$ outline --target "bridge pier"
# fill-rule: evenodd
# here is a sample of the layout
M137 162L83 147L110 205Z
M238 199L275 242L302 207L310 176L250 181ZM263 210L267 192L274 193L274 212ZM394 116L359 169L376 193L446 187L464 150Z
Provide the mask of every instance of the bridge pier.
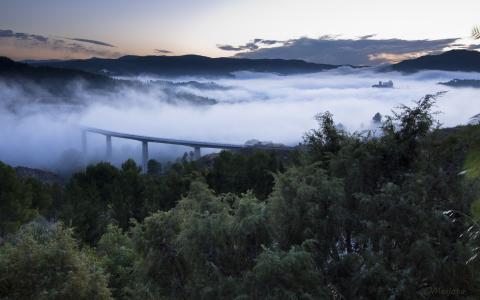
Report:
M281 145L255 145L233 144L196 141L154 137L148 136L136 135L105 130L94 128L82 128L81 137L83 155L86 160L87 148L87 133L94 133L106 136L106 156L109 161L112 157L112 144L111 139L112 137L138 141L142 143L142 172L145 173L148 171L148 143L155 143L176 145L189 147L193 148L193 159L197 160L201 158L201 148L220 149L229 149L233 150L238 149L253 149L276 150L292 150L295 148Z
M199 147L194 147L194 160L199 160L201 157L201 148Z
M148 142L146 141L142 141L142 171L144 174L147 173L148 163Z
M82 130L81 135L82 151L83 156L85 157L87 152L87 135L86 137L87 132L86 130Z
M106 160L109 162L111 162L112 158L112 144L111 135L106 135Z

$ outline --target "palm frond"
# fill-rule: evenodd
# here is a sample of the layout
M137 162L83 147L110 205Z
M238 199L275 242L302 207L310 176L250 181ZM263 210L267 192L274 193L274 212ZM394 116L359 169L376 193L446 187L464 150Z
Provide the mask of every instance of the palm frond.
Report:
M480 39L480 27L474 27L472 31L472 37L476 39Z

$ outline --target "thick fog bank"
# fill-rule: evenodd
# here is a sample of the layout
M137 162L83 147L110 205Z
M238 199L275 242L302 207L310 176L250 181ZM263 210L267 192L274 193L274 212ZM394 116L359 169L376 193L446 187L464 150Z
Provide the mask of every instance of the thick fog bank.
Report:
M88 135L88 157L83 157L80 152L81 148L79 126L87 126L122 132L161 137L242 144L249 139L256 139L294 145L301 141L304 133L316 126L313 115L328 110L334 114L335 121L342 124L350 131L370 129L372 117L377 111L384 115L401 104L409 104L425 95L443 91L449 91L438 100L436 110L443 112L438 117L445 127L467 123L470 117L480 112L480 89L463 88L459 90L436 84L456 78L480 79L480 73L468 73L429 71L406 76L396 73L377 73L366 70L345 69L306 75L284 76L243 72L236 74L236 78L215 79L188 78L204 84L191 83L175 85L175 93L166 93L162 90L143 91L123 89L115 93L89 93L78 88L68 103L54 101L49 103L32 101L32 94L21 93L22 88L0 84L0 160L13 165L23 165L61 171L68 166L80 166L87 162L103 159L105 151L105 137ZM141 151L139 142L120 140L113 138L114 161L118 163L130 157L139 160ZM150 157L161 159L174 159L191 148L163 145L150 145ZM380 81L393 80L394 89L377 89L370 86ZM215 99L217 104L196 103L190 95L204 99ZM44 93L39 86L34 88L40 94ZM153 78L139 78L146 83ZM202 153L208 153L209 149L203 149Z

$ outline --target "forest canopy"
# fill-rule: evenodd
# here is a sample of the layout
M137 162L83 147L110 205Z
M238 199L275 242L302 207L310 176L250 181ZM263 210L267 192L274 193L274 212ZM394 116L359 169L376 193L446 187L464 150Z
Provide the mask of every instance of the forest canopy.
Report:
M480 298L480 125L441 128L435 118L435 95L427 95L411 106L401 106L390 116L375 116L378 129L364 132L347 133L334 124L334 116L327 112L317 115L318 127L305 134L304 141L291 153L257 151L249 152L223 151L209 163L184 159L165 167L152 160L146 173L132 160L125 161L120 168L104 162L89 166L75 174L64 185L44 183L32 178L20 178L9 165L0 163L0 299L430 299Z

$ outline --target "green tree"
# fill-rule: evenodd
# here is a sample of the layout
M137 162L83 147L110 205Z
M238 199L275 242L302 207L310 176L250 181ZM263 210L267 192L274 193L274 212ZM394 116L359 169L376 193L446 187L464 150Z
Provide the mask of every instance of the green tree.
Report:
M341 180L329 177L324 170L320 168L318 164L314 164L303 167L294 167L289 169L283 174L277 175L274 190L268 200L268 209L269 219L275 239L279 242L281 249L287 250L293 245L300 245L306 240L317 240L320 248L318 253L324 258L331 256L338 259L337 245L345 242L341 231L345 214L343 210L344 192Z
M115 167L107 163L100 163L93 166L88 166L85 171L75 174L71 179L66 187L65 193L65 197L60 216L65 223L74 228L77 235L81 240L90 243L96 243L112 219L110 207L111 209L112 196L116 192L115 185L119 172Z
M148 170L147 173L151 175L160 175L162 172L162 164L159 162L153 159L152 159L148 161L147 170Z
M176 238L180 230L180 220L173 210L167 212L159 211L146 218L142 224L138 224L133 229L133 237L136 253L138 253L139 262L136 266L136 275L139 280L135 285L136 294L139 298L150 299L162 298L162 297L174 299L186 299L186 289L185 291L186 278L189 272L183 256L179 252L176 242Z
M284 251L276 249L264 249L257 258L256 263L252 270L247 273L245 277L245 287L242 292L242 295L235 299L330 299L328 291L324 285L322 275L317 268L312 254L299 247L293 247L288 251Z
M52 196L54 187L41 182L33 178L26 178L24 182L25 189L30 190L32 197L32 208L36 209L39 213L44 216L48 216L51 212L53 199Z
M305 164L320 162L323 168L327 168L331 156L336 154L341 148L347 136L345 132L337 128L334 123L333 116L330 112L328 112L317 114L315 118L320 128L316 129L312 129L304 135L304 142L302 146L304 150L299 157L301 162Z
M274 182L274 173L284 171L283 160L287 160L279 153L256 150L252 152L245 152L237 153L230 151L222 151L215 159L211 168L209 168L206 178L209 185L212 189L219 193L233 193L240 194L251 190L257 198L262 200L266 199L271 192Z
M87 250L79 250L76 242L72 236L72 230L64 228L61 224L38 224L34 223L27 226L18 233L12 243L8 243L0 248L0 298L7 299L111 299L110 292L107 286L107 277L99 267L94 256Z
M187 195L191 182L199 178L203 177L201 170L198 165L194 162L184 160L165 167L162 176L148 176L144 178L146 182L145 193L145 212L154 212L158 210L168 210L174 207L183 196Z
M4 236L8 233L12 233L16 231L19 226L34 218L38 214L36 209L33 207L32 194L30 187L18 179L13 168L0 162L0 237Z
M141 173L141 168L132 160L130 159L123 163L117 175L114 180L112 193L109 199L111 210L111 215L123 230L127 230L130 224L132 218L138 221L141 221L148 214L146 210L146 194L145 178Z
M145 280L144 287L139 290L150 290L148 297L160 296L174 298L197 299L231 298L238 294L243 273L254 265L255 259L260 252L263 244L269 244L270 240L265 211L265 204L259 201L251 194L246 194L240 197L231 194L216 196L202 181L194 181L187 197L182 198L175 208L166 212L157 212L133 229L133 238L141 260L138 271Z
M97 245L96 252L99 258L99 262L107 274L109 274L108 285L115 299L132 299L135 294L133 281L135 283L134 268L136 260L136 251L135 253L133 242L129 236L123 232L121 228L115 225L110 224L100 239Z

